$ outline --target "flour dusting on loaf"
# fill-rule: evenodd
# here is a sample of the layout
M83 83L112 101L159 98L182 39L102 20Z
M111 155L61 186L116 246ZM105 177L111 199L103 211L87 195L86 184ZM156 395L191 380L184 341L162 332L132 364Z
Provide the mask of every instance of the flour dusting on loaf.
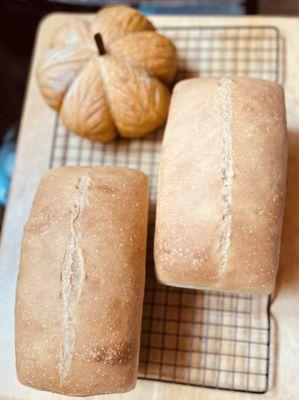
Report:
M84 278L84 260L80 246L80 228L79 221L82 209L88 200L88 189L91 183L91 179L88 175L84 175L78 182L75 187L75 201L70 213L70 238L63 262L61 273L61 287L62 309L62 334L61 347L59 357L59 371L61 388L70 371L75 341L73 326L75 319L76 304L81 292L82 286L82 282Z
M230 122L231 116L229 95L230 96L229 88L230 82L229 78L223 78L220 82L219 99L223 115L223 150L224 154L223 167L223 192L224 206L223 219L221 225L221 237L220 241L221 251L221 259L219 271L219 276L221 276L226 266L229 255L228 254L231 243L231 216L232 200L233 170L232 150L231 131Z

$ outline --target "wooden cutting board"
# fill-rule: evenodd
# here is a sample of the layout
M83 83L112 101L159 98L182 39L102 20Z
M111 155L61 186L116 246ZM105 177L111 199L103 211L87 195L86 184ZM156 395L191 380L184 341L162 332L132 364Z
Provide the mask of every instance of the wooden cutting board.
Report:
M299 398L298 360L299 356L299 313L298 309L299 299L299 121L299 74L298 70L299 52L299 18L233 17L192 17L156 16L151 19L158 26L262 26L266 25L275 26L279 29L282 37L281 46L283 57L282 61L284 74L280 77L286 89L286 99L290 146L288 181L288 190L282 244L281 263L276 292L273 297L271 309L272 317L271 361L270 370L270 390L264 395L258 395L209 389L150 381L139 380L135 390L127 394L96 397L103 400L112 398L126 400L143 398L147 400L206 399L220 400L233 399L280 399L287 400ZM40 95L34 77L36 63L47 50L48 41L55 29L71 16L67 14L52 14L42 21L38 31L21 124L21 129L18 144L16 166L3 228L0 253L0 399L58 399L62 396L32 390L19 384L16 377L14 362L13 316L15 283L17 275L20 243L24 224L28 216L33 196L41 174L48 168L51 149L52 138L49 132L55 121L55 113L47 107Z

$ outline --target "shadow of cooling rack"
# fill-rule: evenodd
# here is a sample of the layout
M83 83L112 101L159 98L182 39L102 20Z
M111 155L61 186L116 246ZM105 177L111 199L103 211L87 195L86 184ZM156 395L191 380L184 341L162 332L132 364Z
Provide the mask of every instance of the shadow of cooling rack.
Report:
M117 165L140 169L149 175L151 184L150 197L150 215L148 252L139 373L140 378L252 393L265 393L269 387L270 321L269 310L270 300L268 296L255 296L191 290L167 287L159 284L154 277L154 266L152 252L154 229L156 194L161 141L163 132L159 131L138 140L124 140L120 139L108 144L93 143L69 133L60 122L58 115L53 135L53 143L50 167L82 165ZM178 79L193 76L247 75L277 81L279 77L279 31L274 27L194 27L190 28L160 27L160 31L171 38L177 46L180 62Z

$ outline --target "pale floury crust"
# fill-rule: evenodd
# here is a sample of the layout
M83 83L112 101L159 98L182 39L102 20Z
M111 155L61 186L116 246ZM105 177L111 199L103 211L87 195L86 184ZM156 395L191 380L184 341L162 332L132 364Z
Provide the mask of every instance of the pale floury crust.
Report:
M287 136L283 87L270 81L247 78L197 78L180 82L174 89L162 150L159 181L155 243L155 257L157 278L163 283L175 286L216 289L220 290L264 294L271 293L274 287L279 258L281 230L285 193L287 157Z
M117 393L132 389L136 385L140 341L141 317L144 288L148 198L148 179L142 172L125 168L109 167L77 167L57 169L47 172L41 180L24 234L16 298L16 363L18 377L21 383L39 389L71 395L85 396L106 393Z

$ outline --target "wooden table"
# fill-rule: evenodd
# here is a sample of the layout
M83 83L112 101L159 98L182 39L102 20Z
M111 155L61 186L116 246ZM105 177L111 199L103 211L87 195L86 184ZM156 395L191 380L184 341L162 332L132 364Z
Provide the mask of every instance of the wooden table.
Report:
M192 399L216 400L237 399L299 399L299 380L298 371L299 349L299 223L299 42L299 20L294 18L236 17L182 17L156 16L151 19L158 25L168 26L188 26L231 25L244 26L273 25L279 28L283 39L281 44L284 52L284 74L281 78L285 86L290 146L288 181L288 191L282 242L281 263L277 287L271 306L272 320L271 363L270 368L271 382L269 391L264 395L245 394L150 381L139 380L136 389L128 394L116 395L112 398L125 400L134 399L158 400L169 399L173 400ZM17 380L14 365L13 320L15 284L17 275L20 243L23 229L40 176L48 168L52 139L50 134L55 120L55 113L46 106L39 93L34 77L34 72L37 60L41 58L47 49L47 44L52 32L68 18L68 14L52 14L42 21L38 32L23 114L17 150L16 166L10 193L10 200L5 217L0 252L0 399L57 399L61 396L29 389L19 384ZM112 396L100 396L104 400Z

